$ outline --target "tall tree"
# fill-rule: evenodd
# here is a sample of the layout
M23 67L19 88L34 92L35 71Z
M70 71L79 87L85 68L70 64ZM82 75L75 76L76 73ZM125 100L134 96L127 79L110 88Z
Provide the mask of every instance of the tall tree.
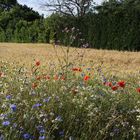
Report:
M48 10L52 11L65 15L69 16L80 17L84 16L87 12L89 12L90 9L93 3L93 0L46 0L45 4L44 5Z
M6 10L8 10L13 6L17 4L17 0L0 0L0 8L2 8Z

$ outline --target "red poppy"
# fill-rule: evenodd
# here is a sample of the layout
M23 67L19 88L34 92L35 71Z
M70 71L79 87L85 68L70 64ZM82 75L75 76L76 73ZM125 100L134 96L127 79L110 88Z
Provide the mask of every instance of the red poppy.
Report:
M113 86L111 87L113 91L116 91L118 88L118 86Z
M40 61L36 61L35 65L38 66L40 65Z
M86 76L88 75L84 76L84 81L88 81L90 78L90 76Z
M125 81L120 81L116 84L119 84L117 85L121 87L124 88L126 84Z
M83 70L80 68L74 68L71 70L81 72Z
M66 79L64 75L62 75L61 78L61 80L65 80Z
M2 72L0 72L0 77L2 77Z
M54 80L58 80L58 76L56 74L54 77Z
M37 84L36 83L32 83L32 87L34 90L37 86Z
M40 80L41 78L42 77L38 76L37 75L36 80Z
M137 87L137 92L139 92L140 94L140 86L138 89Z
M50 76L45 76L43 77L47 80L50 80Z
M110 82L105 82L104 84L107 86L112 87L112 83Z

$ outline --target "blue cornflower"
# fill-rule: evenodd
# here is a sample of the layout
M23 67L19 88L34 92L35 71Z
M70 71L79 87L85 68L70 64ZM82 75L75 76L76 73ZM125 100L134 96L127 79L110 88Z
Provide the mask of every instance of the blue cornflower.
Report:
M40 125L36 127L40 134L46 133L45 132L45 130L43 126Z
M24 130L24 129L21 125L21 127L19 127L19 129L22 133Z
M92 68L87 68L88 71L92 70L90 69Z
M15 122L13 125L13 128L16 128L17 126L17 124Z
M64 131L60 131L59 134L60 136L64 136Z
M108 81L107 80L103 75L102 78L103 76L103 81L104 83Z
M37 130L39 131L45 128L41 125L37 125L39 126L36 126Z
M26 133L24 134L23 135L24 139L29 139L30 138L30 134Z
M36 108L42 106L42 104L38 103L36 104L35 105L34 103L33 108Z
M1 114L0 117L2 117L2 119L6 119L8 115L9 114Z
M59 122L63 121L61 116L57 116L55 120L57 121L61 121Z
M48 103L50 101L51 97L49 97L45 99L42 101Z
M13 97L11 95L7 95L6 98L7 99L9 100Z
M33 140L35 139L35 136L30 136L30 139Z
M114 128L113 130L114 134L118 135L120 131L118 128Z
M39 140L45 140L47 138L44 136L39 136Z
M10 125L10 122L9 121L6 121L2 122L3 127L4 126L6 126Z
M81 73L81 76L84 77L86 75L83 73Z
M4 135L0 134L0 140L4 140Z
M13 104L11 105L10 106L11 110L15 112L17 108L18 107L14 104Z
M41 133L45 133L45 131L46 130L42 129L38 132Z

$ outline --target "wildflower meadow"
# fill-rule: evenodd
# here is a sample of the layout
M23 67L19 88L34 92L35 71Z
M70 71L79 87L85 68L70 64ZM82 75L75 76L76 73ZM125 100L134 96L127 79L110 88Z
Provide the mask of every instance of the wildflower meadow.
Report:
M0 140L140 140L140 0L0 0Z
M1 107L0 112L0 140L111 140L109 139L118 140L138 140L140 136L140 79L139 75L129 73L127 76L120 75L112 76L110 71L105 71L106 68L99 65L98 66L94 63L84 63L79 55L78 55L77 59L70 59L69 50L71 48L62 48L62 55L57 58L57 49L61 49L59 45L58 48L54 48L55 56L58 61L56 65L51 59L51 63L44 64L43 60L37 58L37 57L29 61L30 67L25 64L20 64L20 59L14 62L13 61L4 59L0 61L0 103ZM72 53L78 54L76 49L75 51Z

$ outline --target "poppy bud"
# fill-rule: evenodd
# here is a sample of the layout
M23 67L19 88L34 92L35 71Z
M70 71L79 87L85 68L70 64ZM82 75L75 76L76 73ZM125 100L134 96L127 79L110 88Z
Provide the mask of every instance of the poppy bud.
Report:
M136 91L140 93L140 88L135 89L138 90Z
M38 66L40 65L40 61L36 61L35 65Z

